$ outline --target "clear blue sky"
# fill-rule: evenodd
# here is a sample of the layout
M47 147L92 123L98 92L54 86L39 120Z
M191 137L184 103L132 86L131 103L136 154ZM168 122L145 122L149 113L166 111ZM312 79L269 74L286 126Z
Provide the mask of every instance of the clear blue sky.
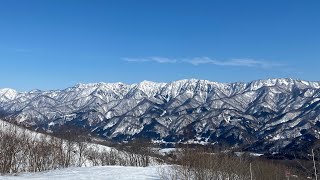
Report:
M318 81L320 77L320 0L250 0L136 0L27 0L2 0L0 7L0 88L8 87L23 91L28 91L32 89L62 89L73 85L79 82L85 83L92 82L116 82L133 83L145 80L165 82L187 78L196 78L222 82L246 81L269 78L286 77Z

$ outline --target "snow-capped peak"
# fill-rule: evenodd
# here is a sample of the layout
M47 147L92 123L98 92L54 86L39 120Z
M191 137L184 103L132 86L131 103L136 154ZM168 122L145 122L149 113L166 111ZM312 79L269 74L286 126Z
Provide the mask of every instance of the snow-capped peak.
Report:
M154 96L160 89L166 85L166 83L159 83L145 80L137 84L137 88L142 91L149 97Z
M0 100L3 101L7 100L11 100L15 99L15 98L17 95L18 94L16 90L8 88L3 88L5 89L0 89Z

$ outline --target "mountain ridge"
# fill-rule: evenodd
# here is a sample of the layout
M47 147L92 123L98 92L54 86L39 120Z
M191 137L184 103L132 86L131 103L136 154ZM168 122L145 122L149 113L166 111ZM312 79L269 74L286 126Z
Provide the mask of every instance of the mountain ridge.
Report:
M299 79L287 78L280 78L260 79L256 80L247 82L220 82L201 79L192 78L190 79L184 79L173 81L167 83L163 82L159 82L144 80L138 83L126 84L128 83L119 82L109 83L105 82L89 83L78 83L73 86L65 88L66 89L46 90L35 89L28 91L24 91L20 92L12 88L0 88L0 97L4 94L6 94L3 92L8 91L15 92L16 94L21 93L23 94L35 92L59 92L74 88L92 88L102 86L109 87L121 85L124 86L132 87L143 84L148 85L152 84L155 85L165 85L177 83L196 82L200 82L217 84L224 85L229 85L246 84L244 85L252 84L261 83L269 84L269 85L275 82L286 83L300 82L303 83L308 86L312 85L316 88L320 88L320 81L307 81Z
M186 79L164 83L159 83L148 81L133 84L115 83L99 83L79 84L62 90L46 91L33 91L21 93L11 89L0 89L0 109L1 117L32 128L49 132L57 132L65 125L86 129L90 135L95 135L105 138L119 141L140 138L146 138L159 141L176 142L189 141L211 143L225 143L231 145L249 145L257 150L275 151L279 149L285 149L289 146L300 146L320 138L320 82L297 80L289 78L274 79L258 80L246 83L239 82L233 83L221 83L196 79Z

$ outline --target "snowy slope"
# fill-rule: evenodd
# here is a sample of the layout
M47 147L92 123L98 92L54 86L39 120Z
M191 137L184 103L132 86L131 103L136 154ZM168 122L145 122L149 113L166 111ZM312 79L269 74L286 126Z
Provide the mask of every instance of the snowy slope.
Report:
M86 167L68 168L59 170L55 170L46 172L32 173L26 173L16 176L0 176L0 179L5 180L23 180L27 179L34 180L65 180L63 179L70 180L156 180L160 179L158 174L158 170L161 166L137 167L110 166L96 166L94 167Z

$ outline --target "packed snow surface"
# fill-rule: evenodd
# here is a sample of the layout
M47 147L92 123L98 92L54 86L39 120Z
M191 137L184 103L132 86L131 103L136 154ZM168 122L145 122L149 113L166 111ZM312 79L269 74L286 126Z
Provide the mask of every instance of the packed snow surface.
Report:
M81 167L69 168L44 172L32 173L26 173L20 174L16 176L0 176L0 179L5 180L23 180L27 179L36 180L95 180L156 180L160 179L159 174L159 168L165 168L168 166L156 166L142 167L106 166L97 166L93 167Z

